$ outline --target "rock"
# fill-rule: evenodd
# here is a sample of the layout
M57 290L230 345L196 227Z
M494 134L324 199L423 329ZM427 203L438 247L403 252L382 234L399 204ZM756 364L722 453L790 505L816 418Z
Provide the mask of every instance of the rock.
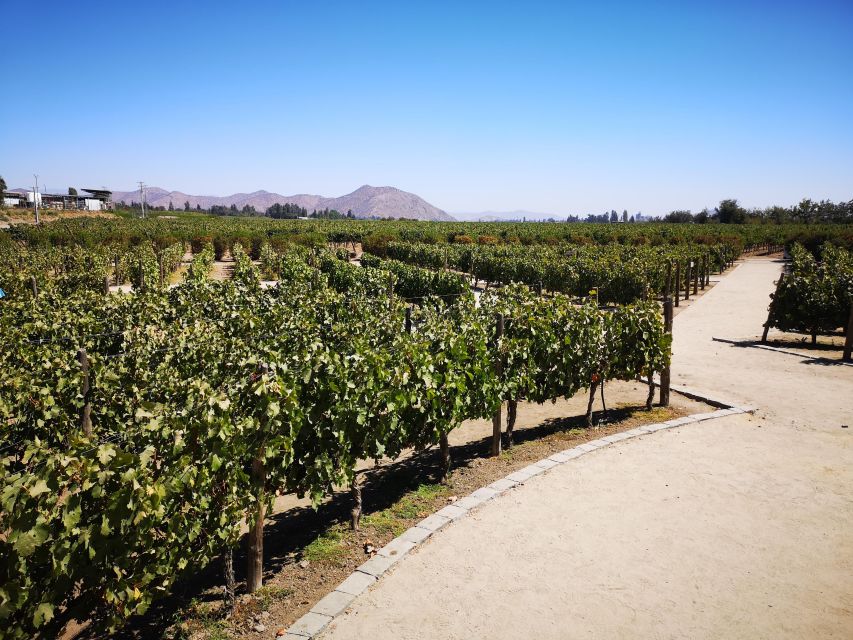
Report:
M253 628L254 631L258 633L263 633L266 629L265 625L261 623L257 623Z
M303 569L306 569L309 565L310 564L308 560L304 560L299 563L299 567Z
M269 618L270 615L268 611L264 611L260 614L260 618L265 619Z

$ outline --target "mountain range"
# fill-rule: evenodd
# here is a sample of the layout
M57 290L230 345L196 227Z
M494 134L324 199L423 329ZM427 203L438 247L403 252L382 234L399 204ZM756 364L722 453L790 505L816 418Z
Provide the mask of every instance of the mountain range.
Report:
M344 214L351 210L357 218L388 217L424 220L453 221L453 217L414 194L392 187L376 187L364 185L353 192L339 197L327 197L309 194L283 195L262 190L249 193L238 193L227 196L190 195L179 191L170 191L157 187L146 187L146 201L148 205L168 207L171 201L175 209L183 209L187 201L193 210L197 205L204 209L209 209L215 205L230 207L234 204L239 210L248 204L261 213L274 204L294 204L307 209L309 213L314 210L334 209ZM141 201L139 190L113 192L113 201L129 203Z

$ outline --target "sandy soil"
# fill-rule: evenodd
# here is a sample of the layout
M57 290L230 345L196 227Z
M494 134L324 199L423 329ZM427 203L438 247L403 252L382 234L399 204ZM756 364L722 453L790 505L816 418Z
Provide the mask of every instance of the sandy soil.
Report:
M63 211L48 209L40 210L40 218L44 223L61 219L85 217L115 218L115 214L105 211L101 212L81 211ZM35 224L35 218L34 213L28 210L19 210L11 209L2 211L6 216L6 220L0 220L0 228L7 228L11 225L16 224Z
M752 259L730 272L720 283L676 318L673 381L761 407L756 417L736 416L655 434L597 451L556 469L490 503L471 516L451 525L403 562L331 626L323 638L846 638L853 637L853 539L849 536L853 513L853 430L841 427L853 417L853 368L814 362L812 358L713 341L714 336L741 342L759 333L780 264L769 259Z

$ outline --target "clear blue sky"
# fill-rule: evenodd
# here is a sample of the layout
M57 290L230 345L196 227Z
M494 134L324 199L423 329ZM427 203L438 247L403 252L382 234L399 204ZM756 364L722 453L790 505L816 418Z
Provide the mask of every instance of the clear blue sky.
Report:
M629 2L185 2L4 2L0 62L5 91L0 106L0 170L10 187L29 186L36 171L51 189L100 185L130 190L137 181L200 195L262 190L343 195L363 184L391 185L414 192L447 211L528 210L561 214L622 210L664 213L675 208L702 209L730 196L749 206L792 203L804 198L853 199L853 2L681 2L644 4Z

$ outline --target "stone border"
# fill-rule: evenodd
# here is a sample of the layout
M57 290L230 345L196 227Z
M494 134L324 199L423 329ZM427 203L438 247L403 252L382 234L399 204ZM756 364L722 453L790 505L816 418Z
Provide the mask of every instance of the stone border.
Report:
M283 636L284 640L303 640L314 638L324 630L330 622L347 609L359 595L366 591L393 566L435 533L455 520L463 517L481 505L538 475L597 449L605 447L620 441L680 426L733 415L753 413L756 408L738 406L704 396L684 388L672 386L671 390L721 408L715 411L691 415L660 423L646 425L588 442L552 455L528 466L514 471L505 477L477 490L432 514L378 550L377 554L362 564L333 591L316 603L310 611L294 622Z

